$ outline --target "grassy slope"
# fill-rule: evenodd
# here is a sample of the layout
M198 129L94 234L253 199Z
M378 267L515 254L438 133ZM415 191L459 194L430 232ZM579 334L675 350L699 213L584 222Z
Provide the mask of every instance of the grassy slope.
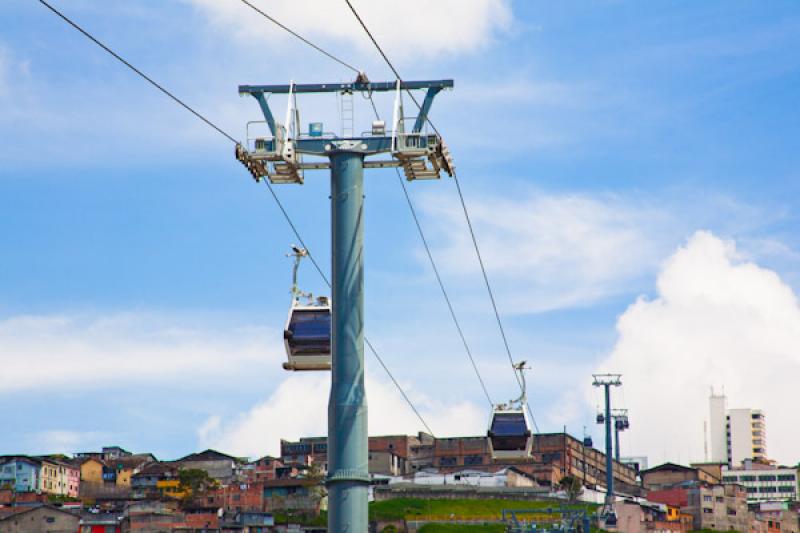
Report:
M535 509L558 508L557 504L550 502L523 500L519 501L509 500L431 499L431 500L400 498L370 504L370 520L392 520L426 518L446 519L451 517L455 519L501 519L502 509ZM584 508L583 504L575 507Z
M505 533L505 526L501 524L483 525L465 525L443 524L428 524L419 529L419 533Z

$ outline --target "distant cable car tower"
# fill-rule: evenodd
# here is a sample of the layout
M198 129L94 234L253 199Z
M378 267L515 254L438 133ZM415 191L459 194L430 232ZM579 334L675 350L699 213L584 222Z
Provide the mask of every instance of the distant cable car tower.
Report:
M611 415L614 421L615 447L615 461L620 462L621 453L620 448L620 432L624 431L630 428L628 413L628 409L613 409Z
M453 161L444 142L438 134L423 131L434 98L441 90L453 87L453 80L370 82L362 72L353 83L340 83L239 86L239 94L253 96L259 105L269 131L269 136L248 138L247 146L237 145L235 155L257 181L266 176L274 184L302 184L306 170L330 169L332 228L331 370L332 382L328 411L328 443L329 473L326 481L329 491L328 531L362 533L368 530L368 457L366 392L364 386L363 240L364 222L363 172L365 168L402 167L407 180L439 178L443 172L452 176L454 171ZM373 122L371 131L359 134L337 136L326 132L320 122L311 123L306 134L302 130L296 96L311 93L367 94L392 91L396 93L392 128L389 132L382 121ZM403 113L402 91L425 90L426 94L417 116L408 118ZM276 94L287 94L287 107L284 123L276 121L269 104L269 97ZM390 154L389 158L374 160L367 159L379 154ZM405 123L413 119L410 131Z
M611 423L612 419L611 408L610 386L621 386L621 374L593 374L593 386L604 388L605 398L605 410L603 414L598 414L597 421L605 425L606 480L607 491L604 505L601 511L601 517L604 529L616 528L617 523L617 519L614 508L614 480L613 471Z

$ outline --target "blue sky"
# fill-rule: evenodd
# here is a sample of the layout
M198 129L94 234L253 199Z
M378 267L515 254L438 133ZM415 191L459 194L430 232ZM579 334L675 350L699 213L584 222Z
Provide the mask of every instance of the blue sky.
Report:
M671 269L700 247L725 256L721 270L749 265L794 291L798 284L797 206L800 120L800 11L793 2L550 3L478 0L439 3L424 17L411 17L389 2L355 3L406 79L454 78L456 90L439 95L431 115L451 146L516 358L532 361L530 401L542 430L595 433L592 370L628 371L624 350L630 334L658 340L658 324L622 320L640 301L669 304ZM323 433L326 375L287 376L281 369L280 333L288 304L290 262L283 256L294 239L264 186L255 184L235 160L230 143L121 66L37 3L9 0L0 7L0 356L0 401L8 407L0 453L72 451L115 443L170 459L208 445L247 455L275 452L279 438ZM345 81L351 73L275 28L235 0L116 3L54 0L54 5L236 137L243 137L245 121L259 118L256 102L237 96L238 84ZM371 171L367 177L366 275L368 335L439 434L483 433L488 409L440 296L393 171ZM505 400L514 386L451 180L408 184L494 401ZM373 80L392 78L342 3L258 1L258 5L312 40L364 69ZM694 448L655 445L643 431L665 401L633 386L651 379L632 364L622 403L633 412L625 452L661 458L697 458L702 426L693 427ZM278 192L316 256L329 254L328 179L316 172L303 187L279 186ZM770 406L771 398L745 383L749 372L739 362L759 357L760 343L729 363L732 372L697 381L683 408L704 412L708 385L724 386L736 405ZM421 430L368 354L372 432ZM333 96L300 99L303 121L337 122ZM795 309L786 303L788 334L762 357L796 353ZM704 270L678 279L708 287L724 275ZM735 307L749 317L761 293L745 293ZM777 412L769 432L775 442L791 435ZM712 323L724 333L740 323L723 313ZM356 119L366 126L370 109L357 99ZM308 267L302 279L314 291L323 287ZM390 117L391 97L377 100L382 114ZM705 342L697 332L679 330L684 338ZM670 360L654 350L639 357ZM702 343L704 356L720 360Z

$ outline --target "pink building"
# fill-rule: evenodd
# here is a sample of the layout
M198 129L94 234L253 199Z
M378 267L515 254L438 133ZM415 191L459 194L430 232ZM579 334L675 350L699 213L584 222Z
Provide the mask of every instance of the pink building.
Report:
M80 468L67 463L66 468L66 496L77 498L79 496L80 474Z

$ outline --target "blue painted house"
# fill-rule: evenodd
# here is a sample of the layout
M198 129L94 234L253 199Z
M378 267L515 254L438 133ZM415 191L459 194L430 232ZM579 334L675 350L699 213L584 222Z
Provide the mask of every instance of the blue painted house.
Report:
M24 456L6 456L0 458L0 487L8 487L12 488L17 492L41 492L41 461L36 459Z

